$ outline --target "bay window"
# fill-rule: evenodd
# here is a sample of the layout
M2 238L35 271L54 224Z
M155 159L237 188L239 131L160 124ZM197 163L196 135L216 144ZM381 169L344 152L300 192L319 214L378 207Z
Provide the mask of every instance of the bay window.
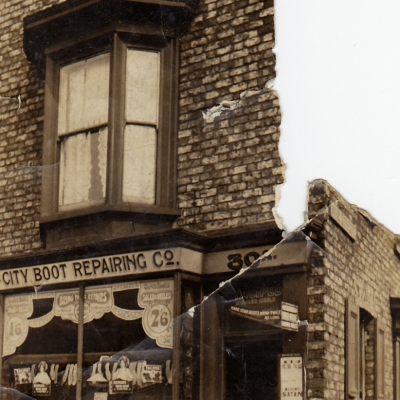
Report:
M196 0L173 1L119 0L70 0L35 13L24 20L24 49L29 61L33 63L39 76L45 78L45 94L43 136L43 156L41 210L41 232L47 249L96 242L164 228L171 229L180 214L176 202L176 159L179 46L178 39L188 28L195 14Z
M53 148L44 155L52 158L59 167L56 173L55 168L44 171L54 175L52 181L57 183L58 194L52 195L54 188L48 185L48 180L44 181L43 190L50 201L43 204L42 216L49 216L100 205L145 205L159 207L171 207L173 201L166 186L171 179L164 180L163 167L169 164L170 153L168 144L171 140L165 135L165 121L159 122L170 108L167 96L165 100L167 107L160 102L160 95L171 83L165 70L170 70L166 64L171 48L171 43L157 43L144 47L141 42L126 42L115 33L109 51L64 63L53 62L53 81L48 84L52 86L51 111L55 120L47 133L49 140L54 142Z

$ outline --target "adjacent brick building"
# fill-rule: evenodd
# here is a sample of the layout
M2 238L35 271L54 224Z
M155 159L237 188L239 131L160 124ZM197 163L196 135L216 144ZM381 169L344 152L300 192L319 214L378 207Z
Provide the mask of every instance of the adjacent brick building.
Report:
M309 221L300 232L284 238L273 216L277 190L283 182L283 167L278 152L280 115L279 103L271 81L275 76L273 8L272 1L186 0L182 2L142 0L10 0L0 4L1 49L0 54L1 97L0 148L0 302L3 325L0 334L2 362L0 373L4 396L17 397L22 393L33 397L91 399L112 398L213 399L398 399L398 335L399 292L396 288L398 265L397 237L376 223L366 213L346 203L326 182L318 181L310 185Z

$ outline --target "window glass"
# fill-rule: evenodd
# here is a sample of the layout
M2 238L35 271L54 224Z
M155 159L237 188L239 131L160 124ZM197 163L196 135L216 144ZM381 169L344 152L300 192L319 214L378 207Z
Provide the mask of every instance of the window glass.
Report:
M127 125L125 130L124 141L123 183L123 201L128 201L136 203L151 204L155 203L156 160L157 142L157 134L154 127L150 127L135 125Z
M58 135L74 132L81 131L94 127L106 124L108 119L109 80L110 62L110 55L107 53L62 67L60 71L59 99L58 122Z
M56 301L64 296L65 291L26 294L7 296L5 300L5 318L4 322L3 367L6 386L13 387L19 391L35 398L45 396L49 399L70 398L75 398L77 375L77 324L65 317L65 313L59 313L60 308L56 306ZM76 289L70 306L74 309L74 316L78 319L79 313L76 307L78 302L78 292Z
M141 51L133 49L129 49L127 55L126 92L126 115L127 121L134 123L153 125L157 126L159 102L160 68L160 52Z
M3 357L3 383L33 397L45 396L49 399L75 398L77 383L82 381L83 398L93 398L95 393L118 395L120 399L131 398L145 398L152 392L151 398L170 399L172 391L172 322L174 298L173 279L127 282L117 284L86 287L84 291L83 308L83 343L82 376L78 367L78 340L80 292L78 288L7 296L5 302Z
M65 206L82 203L97 203L104 200L106 187L107 145L107 128L105 127L94 133L82 133L62 138L60 150L60 171L59 194L59 206Z

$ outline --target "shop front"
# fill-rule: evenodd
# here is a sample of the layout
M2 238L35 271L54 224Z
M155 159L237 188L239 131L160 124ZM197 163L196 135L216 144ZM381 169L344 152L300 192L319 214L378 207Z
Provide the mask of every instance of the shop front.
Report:
M20 393L35 398L60 399L159 399L198 398L204 384L200 374L200 357L202 348L200 323L207 326L208 316L199 314L198 305L203 297L212 293L221 281L232 278L241 268L249 266L261 255L271 249L270 245L208 251L204 242L195 249L179 245L166 248L145 249L131 253L119 241L115 248L89 252L69 251L4 261L0 273L0 285L3 316L1 378L2 388L13 388Z
M134 392L136 398L172 399L174 344L173 319L176 314L176 279L172 276L158 279L130 280L106 282L102 281L90 281L83 285L70 284L68 288L55 286L44 288L37 286L32 290L4 295L4 315L2 383L34 398L45 397L49 399L72 398L96 399L111 396L118 398L130 398ZM46 271L46 267L40 267L41 272Z

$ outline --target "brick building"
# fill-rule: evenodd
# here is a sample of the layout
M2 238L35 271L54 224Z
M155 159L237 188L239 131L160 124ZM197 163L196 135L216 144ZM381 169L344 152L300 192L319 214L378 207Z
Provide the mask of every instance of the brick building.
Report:
M288 236L245 271L226 282L199 306L200 317L213 323L201 327L201 350L200 365L201 377L209 383L200 388L200 398L340 399L398 399L400 378L399 326L400 308L398 281L400 258L398 237L379 224L366 211L347 203L326 181L318 180L309 185L308 221L301 230Z
M0 62L1 89L0 160L0 309L2 314L0 375L4 396L91 399L117 398L208 399L348 399L399 398L397 323L400 294L396 288L398 264L397 238L356 207L348 205L326 182L318 181L310 185L309 220L301 232L283 238L273 214L277 189L283 181L283 168L278 152L280 113L278 99L270 82L275 76L273 6L271 1L194 0L176 1L130 0L9 0L0 4L1 43Z

